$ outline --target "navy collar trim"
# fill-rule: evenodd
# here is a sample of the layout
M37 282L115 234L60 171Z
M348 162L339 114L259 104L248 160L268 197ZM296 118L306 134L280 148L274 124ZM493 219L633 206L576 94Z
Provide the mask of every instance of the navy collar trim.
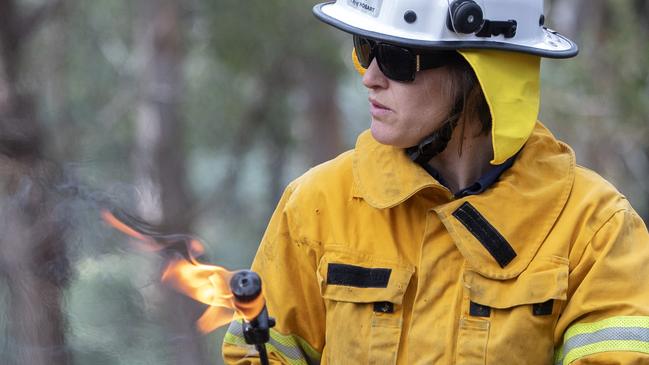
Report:
M512 166L518 154L516 154L501 164L493 166L491 169L484 174L475 182L469 186L454 193L455 198L460 198L472 195L477 195L482 193L494 184L504 172ZM446 187L449 187L447 183L443 178L440 173L427 163L425 163L420 165L435 179L441 184Z

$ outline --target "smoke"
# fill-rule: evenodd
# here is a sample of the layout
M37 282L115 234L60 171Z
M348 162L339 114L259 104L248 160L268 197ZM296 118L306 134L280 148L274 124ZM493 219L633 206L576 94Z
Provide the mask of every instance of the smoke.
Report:
M99 364L164 363L170 355L153 348L166 349L169 341L194 341L183 333L170 333L162 324L173 311L161 312L169 293L158 285L163 260L159 256L137 252L130 247L125 237L103 223L100 213L103 209L135 210L138 194L132 186L118 182L104 181L101 190L76 178L76 165L62 168L51 162L33 159L26 163L13 159L0 159L0 233L0 304L3 308L0 326L0 364Z

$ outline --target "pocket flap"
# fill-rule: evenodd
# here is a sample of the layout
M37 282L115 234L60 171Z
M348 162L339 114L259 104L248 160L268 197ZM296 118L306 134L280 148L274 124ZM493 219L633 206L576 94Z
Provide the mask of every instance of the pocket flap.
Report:
M494 308L509 308L520 305L543 303L551 299L566 300L568 283L568 259L552 256L533 260L529 267L517 277L506 280L499 280L485 277L476 272L469 269L464 273L464 282L469 291L469 299L476 303Z
M328 250L321 258L318 269L318 278L323 298L337 301L358 303L389 302L396 304L400 304L414 270L412 267L377 258L369 254L352 252L346 249Z

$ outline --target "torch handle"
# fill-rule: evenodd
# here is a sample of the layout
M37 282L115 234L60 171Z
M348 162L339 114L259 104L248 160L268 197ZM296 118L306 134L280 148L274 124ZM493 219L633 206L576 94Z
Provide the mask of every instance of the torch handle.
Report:
M260 360L260 364L263 365L269 365L269 361L266 349L265 344L261 343L263 344L256 344L255 347L259 354Z

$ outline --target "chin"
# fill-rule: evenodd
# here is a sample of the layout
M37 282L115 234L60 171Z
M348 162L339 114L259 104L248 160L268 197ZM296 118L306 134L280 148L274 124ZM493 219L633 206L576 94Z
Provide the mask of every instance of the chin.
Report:
M392 128L380 122L377 122L373 120L370 129L372 135L375 140L381 144L393 146L399 148L407 148L417 144L419 141L411 142L408 138Z

